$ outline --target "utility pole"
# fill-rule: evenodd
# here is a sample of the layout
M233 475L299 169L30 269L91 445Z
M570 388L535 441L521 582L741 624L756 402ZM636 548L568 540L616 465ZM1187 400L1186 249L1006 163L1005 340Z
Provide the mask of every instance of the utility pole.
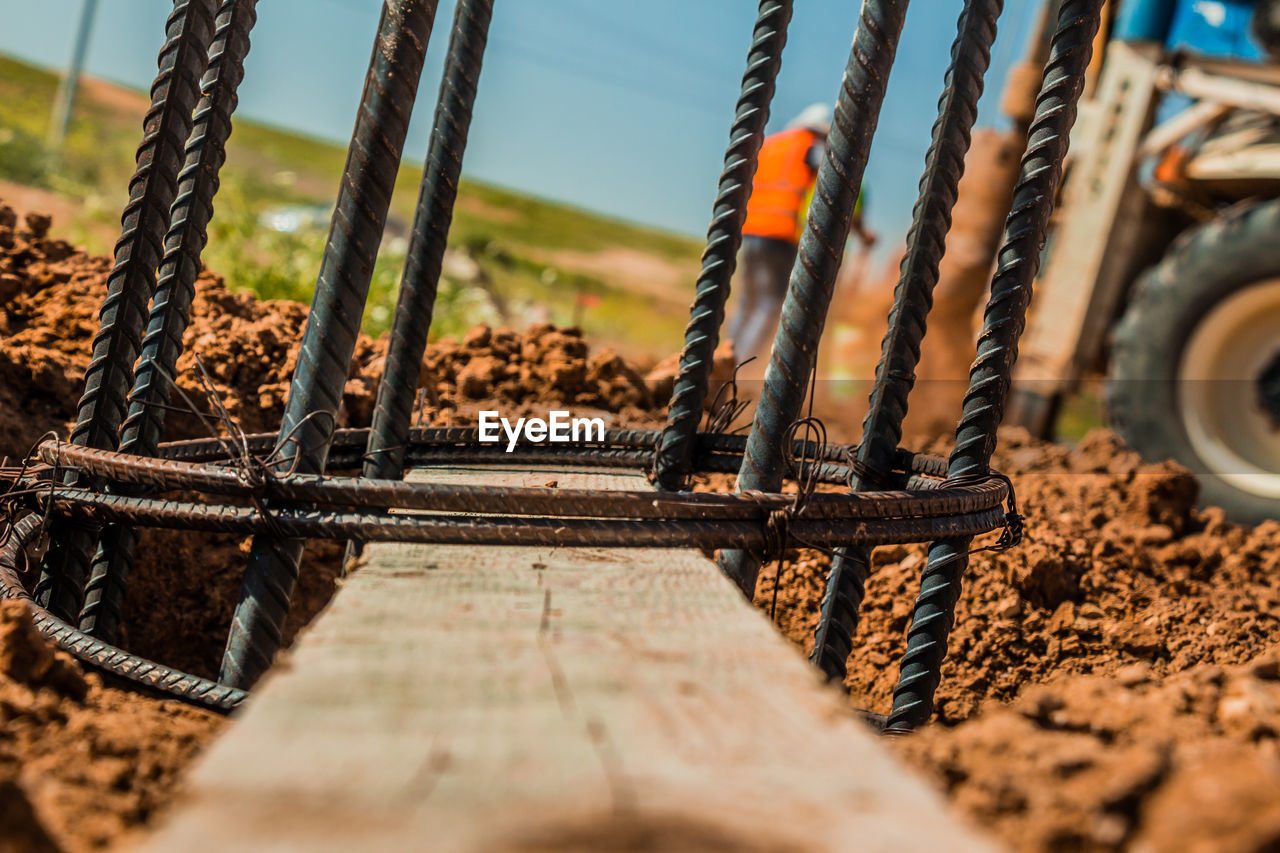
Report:
M70 66L60 82L55 98L49 129L47 141L50 148L55 151L60 151L68 131L79 81L88 47L98 0L83 0L80 18L76 34Z

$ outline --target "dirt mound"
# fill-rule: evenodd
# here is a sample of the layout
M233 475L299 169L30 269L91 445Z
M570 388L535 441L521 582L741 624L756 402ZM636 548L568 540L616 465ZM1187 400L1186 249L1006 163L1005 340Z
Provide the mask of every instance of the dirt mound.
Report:
M66 435L80 395L111 262L109 258L86 255L65 242L48 237L49 218L28 213L20 224L11 209L0 203L0 405L0 448L9 455L20 456L47 431ZM264 431L278 426L290 374L296 361L296 341L307 314L305 307L289 302L259 302L249 295L228 292L219 278L205 272L197 282L192 324L186 338L188 349L179 365L179 383L194 400L205 405L192 369L198 356L210 372L228 409L248 432ZM167 420L170 437L206 436L207 432L193 416L171 413ZM371 341L361 338L356 374L371 360Z
M1183 699L1182 688L1225 666L1251 663L1269 673L1280 620L1280 522L1249 528L1228 524L1219 510L1196 511L1197 480L1174 463L1146 465L1109 432L1094 431L1075 449L1032 442L1016 430L1004 432L997 464L1012 475L1027 520L1026 541L1012 552L975 554L964 583L938 698L938 722L905 748L914 762L941 773L956 804L1024 850L1114 849L1140 836L1138 817L1151 809L1198 810L1220 785L1234 791L1234 763L1226 761L1195 790L1195 776L1176 773L1150 756L1169 753L1161 743L1177 741L1185 762L1218 748L1215 705ZM926 551L922 545L878 548L846 681L852 706L886 712L889 707ZM784 566L777 620L792 641L809 649L829 560L803 551ZM1275 738L1264 730L1251 740L1236 737L1230 749L1249 755L1246 779L1277 772ZM1241 831L1269 832L1272 809L1256 809L1248 798L1232 813ZM1047 696L1061 696L1077 719L1069 723L1031 713ZM774 566L763 573L756 604L768 610L773 600ZM1141 835L1153 850L1185 849L1174 835ZM1132 719L1150 715L1153 725L1132 727L1116 713L1145 696ZM1153 723L1163 715L1180 717L1176 731ZM1232 846L1225 842L1204 850L1254 850L1262 847ZM1074 842L1061 840L1058 831L1086 833ZM1200 830L1207 837L1215 831L1207 818ZM1095 823L1078 819L1089 808ZM1041 688L1076 676L1063 687Z
M474 328L460 342L445 337L429 347L425 356L419 385L427 391L423 422L440 424L459 423L475 424L475 412L499 403L505 414L544 414L549 404L612 413L614 423L646 423L655 421L654 397L641 375L613 351L604 348L592 354L579 329L561 329L545 323L529 327L524 333L481 325Z
M109 258L90 256L49 235L49 217L30 213L21 219L0 201L0 424L0 454L20 457L48 430L66 436L80 394L111 263ZM445 424L471 415L480 403L499 403L509 410L561 404L619 413L619 422L652 421L653 398L641 377L613 352L603 350L591 354L579 330L540 325L523 332L479 326L459 342L446 338L431 345L424 359L421 381L429 396L423 423ZM220 278L206 271L199 277L183 356L178 364L178 383L203 412L209 410L196 378L196 359L204 365L229 413L247 433L278 429L308 309L300 304L231 292ZM371 417L387 343L359 336L339 418L341 426L367 426ZM166 418L167 438L207 437L207 428L194 415L172 412Z
M1032 688L1010 706L995 704L953 730L935 726L895 744L910 762L932 773L962 811L992 829L1018 850L1262 851L1280 849L1280 752L1280 651L1278 647L1242 667L1197 666L1162 681L1143 663L1129 664L1113 678L1079 676Z
M161 701L104 686L96 674L84 673L72 658L53 649L35 629L25 603L0 600L0 830L0 851L85 850L103 847L152 817L160 806L172 798L179 773L204 742L226 723L223 718L170 701Z
M1108 431L1091 432L1075 449L1031 442L1014 430L1005 432L997 464L1011 473L1027 520L1025 543L1010 552L975 554L965 580L939 698L939 718L946 724L967 719L985 699L1012 700L1022 688L1067 673L1109 674L1137 661L1146 661L1157 676L1179 672L1201 663L1240 664L1265 651L1280 617L1280 522L1251 529L1228 524L1219 510L1196 511L1197 480L1175 463L1145 464ZM846 685L858 704L882 710L890 700L897 669L889 665L901 652L925 557L925 546L891 546L877 549ZM785 567L778 618L794 641L810 645L828 560L806 551ZM772 570L760 588L760 600L772 602Z

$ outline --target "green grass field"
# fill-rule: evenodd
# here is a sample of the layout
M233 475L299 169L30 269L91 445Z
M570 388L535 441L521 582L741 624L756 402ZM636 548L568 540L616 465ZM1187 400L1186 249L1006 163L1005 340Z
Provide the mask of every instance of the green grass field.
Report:
M515 326L542 319L566 325L580 323L587 335L634 356L657 356L678 348L702 246L696 240L597 216L577 209L464 180L450 236L450 247L466 253L479 265L480 276L455 277L447 267L432 336L457 335L478 320ZM74 205L74 221L58 220L57 231L94 252L109 253L126 195L146 104L145 95L92 80L83 86L71 130L61 154L50 153L44 142L57 79L52 73L0 56L0 180L57 196ZM233 286L265 297L310 301L325 237L323 226L285 234L259 224L262 212L290 205L331 205L346 155L342 146L239 119L229 145L205 262ZM386 331L390 324L406 241L388 236L375 273L363 328L375 336ZM412 220L422 165L407 158L397 181L389 235L406 235Z

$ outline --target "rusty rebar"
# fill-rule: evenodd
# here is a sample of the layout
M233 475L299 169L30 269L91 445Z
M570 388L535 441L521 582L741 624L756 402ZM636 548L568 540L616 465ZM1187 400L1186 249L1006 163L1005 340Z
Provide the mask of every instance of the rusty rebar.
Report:
M248 53L250 32L256 20L256 0L222 0L215 23L213 40L181 172L153 300L120 443L121 452L154 457L161 439L166 411L195 292L195 282L201 269L200 256L207 242L206 228L211 218L233 114L237 104L237 88L243 78L243 62ZM138 534L129 527L113 526L103 529L90 571L79 622L80 629L108 642L113 641L120 623L121 610Z
M1011 380L1012 371L1060 180L1094 39L1098 29L1103 0L1066 0L1060 10L1010 212L1007 218L981 334L953 450L949 462L948 480L965 482L987 476ZM924 569L886 731L909 731L927 722L932 713L963 573L967 565L971 537L934 542Z
M676 490L687 487L695 436L708 394L711 368L723 321L753 182L792 13L792 0L761 0L718 189L679 366L668 410L667 422L654 461L654 480L661 489Z
M243 702L247 694L243 691L145 659L94 637L61 620L36 603L21 584L20 567L25 565L28 549L39 538L44 518L38 513L29 513L12 526L0 548L0 599L21 600L29 603L34 627L52 643L89 666L185 701L221 712L229 712Z
M122 232L116 246L97 331L71 441L82 446L115 449L146 319L147 305L152 297L185 146L190 131L212 35L215 0L176 0L166 26L166 40L158 59L159 72L151 88L151 103L144 121L144 136L137 153L137 166L129 185L130 197L122 216ZM52 533L35 594L36 601L62 620L74 621L78 614L97 531L80 525L57 524Z
M807 221L792 274L736 488L740 491L752 490L773 491L780 487L786 468L785 437L800 414L816 362L817 351L838 272L908 4L906 0L864 0L852 46ZM760 556L744 550L729 550L721 553L720 566L749 598L753 596L760 565Z
M315 291L287 401L276 453L280 469L306 473L322 472L336 422L396 178L438 0L385 0L364 90ZM220 682L247 689L267 669L278 650L298 571L303 541L262 534L255 537L223 658Z
M115 493L137 492L148 496L165 491L273 500L295 506L377 508L484 515L493 514L580 517L766 521L768 514L792 505L794 496L769 493L711 493L689 492L659 496L648 490L607 492L591 490L442 485L352 477L300 475L274 477L254 482L225 455L216 461L196 462L134 456L48 441L37 450L41 461L51 466L76 467L111 485ZM952 488L927 488L915 494L898 490L810 495L804 517L809 520L863 518L900 519L999 508L1007 493L999 481ZM479 452L476 448L448 448L459 461L468 460ZM533 446L524 446L509 455L528 464ZM931 464L932 459L916 456L911 467ZM586 449L602 455L611 448L594 444Z
M35 494L36 508L100 523L118 522L165 528L281 537L344 539L478 545L712 549L732 544L763 548L769 543L768 520L563 518L545 516L441 515L387 512L357 508L318 509L285 507L265 514L255 506L209 504L79 491L63 486ZM898 544L919 541L932 535L952 537L990 532L1000 526L1004 511L998 507L922 517L854 519L802 518L791 523L795 535L821 547L845 540L862 544Z
M895 460L932 300L970 140L1003 0L967 0L960 15L929 148L898 280L857 457L864 471L870 472L877 482L887 477ZM839 548L832 559L810 660L831 679L843 682L870 566L870 553L864 549ZM859 490L877 486L862 477L854 485Z

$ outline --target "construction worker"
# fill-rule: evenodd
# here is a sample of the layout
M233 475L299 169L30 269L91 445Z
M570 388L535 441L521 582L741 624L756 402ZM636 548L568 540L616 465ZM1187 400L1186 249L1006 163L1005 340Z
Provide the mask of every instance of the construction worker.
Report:
M743 229L743 243L738 268L738 308L727 330L737 358L744 359L757 355L776 329L813 189L833 117L833 109L825 104L813 104L800 113L783 131L766 137L763 143ZM868 248L877 238L862 223L860 196L851 229Z

